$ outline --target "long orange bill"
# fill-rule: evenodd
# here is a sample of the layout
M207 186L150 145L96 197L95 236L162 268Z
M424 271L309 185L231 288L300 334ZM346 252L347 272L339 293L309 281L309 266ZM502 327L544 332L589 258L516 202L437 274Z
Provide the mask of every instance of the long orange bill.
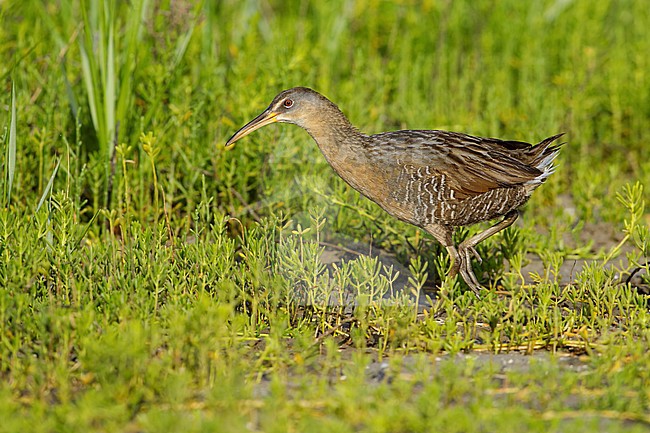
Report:
M278 121L276 118L279 113L274 113L267 109L262 113L244 126L240 129L226 142L225 147L226 149L230 149L234 146L235 142L249 134L254 131L264 126Z

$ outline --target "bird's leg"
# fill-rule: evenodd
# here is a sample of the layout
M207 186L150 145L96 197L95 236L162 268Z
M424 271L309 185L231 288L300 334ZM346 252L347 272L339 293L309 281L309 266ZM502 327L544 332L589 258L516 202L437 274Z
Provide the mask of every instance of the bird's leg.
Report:
M471 254L473 249L473 253L476 253L473 248L459 250L458 254L461 259L460 267L459 271L461 276L468 286L475 294L479 298L479 291L483 288L478 281L472 269L471 265L471 261L470 252Z
M450 258L451 265L448 276L452 277L460 273L461 277L478 298L479 296L479 291L481 287L471 268L471 260L470 253L478 256L473 247L462 249L457 249L453 242L452 237L453 230L451 227L437 224L432 224L423 228L429 233L442 245L446 248Z
M482 261L474 246L491 236L513 224L519 216L518 210L514 210L505 215L504 219L491 227L463 241L458 247L458 253L460 257L464 258L460 271L461 275L466 282L476 293L477 289L481 287L471 268L471 254L480 262Z
M452 277L460 273L463 279L474 292L478 295L478 290L480 286L477 281L470 268L468 275L466 263L469 261L469 257L464 257L459 251L453 243L452 236L452 228L447 226L432 224L425 227L425 230L430 234L442 245L446 248L450 259L451 265L448 276Z
M461 268L462 259L458 252L457 248L453 245L448 245L446 247L450 260L451 267L448 273L449 276L452 277L458 274Z
M479 261L481 259L474 247L481 242L500 231L510 226L515 222L519 215L518 210L514 210L505 215L504 219L491 227L463 241L458 248L460 254L467 254L469 257L470 251Z
M470 289L474 292L477 297L480 297L479 292L482 288L471 268L471 260L470 253L472 249L467 249L463 251L458 250L454 245L445 246L449 254L452 265L448 275L452 277L460 273L461 276Z

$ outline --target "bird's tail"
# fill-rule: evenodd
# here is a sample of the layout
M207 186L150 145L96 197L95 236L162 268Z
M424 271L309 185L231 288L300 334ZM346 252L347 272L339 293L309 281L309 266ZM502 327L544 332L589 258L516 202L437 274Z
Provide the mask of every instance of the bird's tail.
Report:
M553 163L559 152L561 147L564 143L552 144L558 139L565 134L561 133L545 139L535 146L528 149L528 164L536 168L541 171L541 174L531 181L531 184L538 185L542 183L554 172L556 167Z

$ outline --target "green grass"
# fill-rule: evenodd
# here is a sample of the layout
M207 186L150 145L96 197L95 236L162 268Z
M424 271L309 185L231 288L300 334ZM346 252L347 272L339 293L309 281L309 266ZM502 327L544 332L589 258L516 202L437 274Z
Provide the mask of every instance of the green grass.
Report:
M385 1L329 2L183 1L85 2L63 2L7 1L0 5L1 144L0 156L0 431L352 431L385 432L447 431L648 431L650 427L650 310L638 286L648 288L650 163L648 159L650 103L650 12L645 1ZM490 288L479 301L458 280L439 281L450 265L443 249L417 229L393 219L335 177L308 134L292 126L271 126L252 134L227 153L222 147L229 135L265 108L277 91L297 85L310 86L329 96L366 133L403 128L440 128L534 142L561 131L567 133L557 172L534 194L518 224L478 246L484 262L475 269ZM328 243L392 253L399 269L364 254L327 268L320 260ZM506 353L529 366L504 369L494 354ZM521 268L538 255L544 269L526 276ZM604 243L592 227L610 227L616 238ZM563 269L578 258L592 261L568 276ZM412 295L430 303L419 311L412 305ZM473 226L456 234L459 239L482 228ZM625 282L638 267L641 282Z

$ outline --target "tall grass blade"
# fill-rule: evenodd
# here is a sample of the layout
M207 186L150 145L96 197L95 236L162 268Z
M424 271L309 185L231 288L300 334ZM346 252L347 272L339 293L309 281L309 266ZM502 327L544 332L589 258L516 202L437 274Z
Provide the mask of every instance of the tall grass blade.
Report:
M166 74L170 77L174 75L178 67L185 56L188 47L190 43L196 27L201 19L206 18L200 13L203 9L204 2L202 1L195 4L193 11L193 18L191 23L183 34L177 39L174 50L174 56L172 57L172 61L166 71ZM166 93L165 91L160 91L156 97L152 100L150 108L144 117L144 124L148 124L156 113ZM170 78L165 81L165 88L169 87L174 81ZM144 15L142 19L144 20Z
M14 61L12 65L8 67L6 71L0 76L0 81L3 81L10 77L14 72L20 65L22 61L32 54L38 45L39 44L34 44L26 50L18 57Z
M70 81L67 76L67 73L64 60L60 64L61 72L64 79L65 88L68 99L70 105L72 116L73 118L77 119L79 111L79 106Z
M107 10L105 19L108 27L107 32L107 47L106 58L105 81L106 83L104 103L105 102L106 128L106 144L108 153L106 158L111 158L115 141L116 129L115 105L116 95L116 89L115 54L114 11L110 10L110 6L106 6Z
M123 53L124 55L120 69L117 75L120 81L117 103L116 119L122 124L128 117L128 112L132 104L133 98L132 92L133 86L133 77L136 69L138 44L142 31L142 23L145 22L148 2L147 0L138 0L131 3L132 11L126 23L125 40Z
M8 207L11 200L11 195L15 173L16 157L16 118L15 83L12 82L11 109L10 127L9 131L8 144L6 152L6 203Z
M100 2L89 2L90 8L82 1L82 16L84 27L84 37L80 39L83 78L87 93L91 115L99 143L99 150L106 158L110 158L110 147L114 141L112 135L115 128L115 71L113 22L114 18L111 7L106 5L102 8Z
M203 7L203 1L197 3L193 11L193 19L191 25L189 25L187 30L177 41L175 49L172 67L172 71L176 69L185 55L186 51L195 29L201 16L200 12Z
M100 97L99 92L102 86L98 72L98 68L95 57L92 53L92 49L93 45L90 20L85 6L85 2L82 2L82 14L84 25L84 37L80 39L80 48L82 72L83 79L86 89L92 122L99 139L101 149L102 143L102 135L104 130L103 119L98 110L100 103Z
M147 0L136 0L127 5L129 11L123 31L119 25L120 5L112 2L94 1L82 2L81 6L84 29L84 37L79 39L82 64L83 79L88 96L91 115L99 143L99 150L105 166L106 178L104 197L106 207L110 202L112 172L111 167L115 144L119 139L120 131L128 131L128 123L133 100L134 76L138 57L139 45L147 4Z
M39 211L48 196L50 196L54 180L58 171L60 165L61 159L59 159L52 173L39 201L36 209L36 213Z

